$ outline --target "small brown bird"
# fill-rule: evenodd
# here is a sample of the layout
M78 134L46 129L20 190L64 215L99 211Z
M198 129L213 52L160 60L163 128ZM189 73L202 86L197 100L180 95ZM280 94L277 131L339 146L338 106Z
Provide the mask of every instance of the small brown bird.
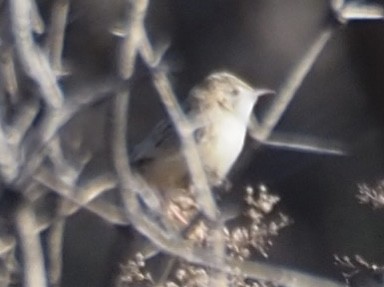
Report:
M262 89L255 89L237 77L227 72L218 72L210 75L200 84L193 88L183 106L186 117L192 127L197 149L209 184L213 186L220 184L225 178L243 148L248 122L254 106L261 95L274 93L270 90ZM179 137L171 120L164 120L157 125L147 138L135 147L132 157L132 164L140 173L148 183L161 192L166 194L168 190L188 188L190 183L189 173L182 151Z

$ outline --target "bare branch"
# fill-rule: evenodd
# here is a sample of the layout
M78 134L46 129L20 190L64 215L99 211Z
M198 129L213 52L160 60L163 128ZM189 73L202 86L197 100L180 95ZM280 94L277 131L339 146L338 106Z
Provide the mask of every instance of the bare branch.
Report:
M1 122L0 125L0 155L1 153L0 162L0 172L1 174L4 178L5 182L10 182L17 176L19 168L18 161L19 160L17 152L9 145L6 134L3 129L2 124Z
M62 55L64 39L64 35L66 26L67 18L69 7L69 0L55 0L53 5L47 39L47 44L49 55L49 59L51 63L53 68L57 75L63 75L62 59Z
M63 95L57 83L56 78L52 70L46 57L34 42L32 35L32 22L31 15L37 14L33 12L34 6L33 0L15 0L9 2L13 35L15 40L16 48L21 62L26 73L36 82L40 89L42 98L53 108L60 108L63 102Z
M63 239L65 223L65 219L64 218L55 222L51 226L48 231L48 240L47 244L48 248L48 277L50 286L59 286L61 277L62 265L62 255Z
M192 135L193 130L184 115L177 101L170 84L164 73L159 71L154 74L154 83L168 112L176 127L182 143L183 151L191 176L193 185L196 189L197 197L197 202L203 211L209 218L214 219L217 217L217 207L211 191L209 187L207 179L201 163L200 156L198 152Z
M107 202L97 200L90 202L87 201L87 198L77 198L76 195L78 193L74 187L69 186L65 183L61 181L56 176L52 174L45 168L41 168L34 176L35 179L43 185L48 187L70 201L81 207L91 211L110 223L124 225L130 224L129 223L124 214L124 212L117 207ZM95 188L93 195L104 192L105 188L109 187L107 183L102 189ZM68 215L78 210L79 209L71 208L63 215Z
M250 129L250 136L259 141L263 142L267 140L278 123L305 78L313 66L319 55L333 34L335 28L330 25L322 30L315 40L304 55L290 73L288 77L280 89L280 91L267 111L262 121L261 125L259 125L257 129ZM258 120L253 119L254 123Z
M130 78L133 73L137 54L139 50L143 40L144 30L144 19L148 5L149 1L147 0L126 0L127 17L127 21L124 28L124 39L122 44L120 48L120 57L119 70L120 76L124 79ZM116 36L118 34L115 32Z
M361 1L351 0L353 1L337 0L331 0L330 2L332 10L340 23L345 24L350 21L359 20L384 20L384 7L382 3L381 4L377 3L373 3L373 1L366 3Z
M24 137L26 133L31 127L32 123L36 116L39 110L39 104L37 100L34 99L30 101L27 101L19 106L17 113L12 121L8 127L7 125L7 135L9 144L16 148L19 148Z
M15 238L9 234L1 234L0 239L0 256L2 256L7 253L14 247L16 242L15 243Z
M43 34L45 30L45 27L43 19L42 19L36 2L33 0L31 3L31 13L30 17L31 17L32 28L34 33L39 34Z
M22 203L20 207L17 210L15 216L15 223L19 238L24 272L23 276L24 286L31 287L42 287L47 286L43 254L40 240L38 230L36 225L35 216L30 206L26 203Z
M0 52L0 69L1 67L0 73L5 90L10 96L10 100L11 104L15 104L18 100L19 94L18 96L19 90L18 83L16 74L15 69L13 54L12 48L7 47Z
M46 154L45 148L57 133L59 129L65 125L74 115L93 103L105 98L109 96L108 91L110 91L110 86L108 83L107 86L103 86L99 90L82 92L81 96L79 95L75 95L66 101L64 106L58 110L49 110L43 119L38 131L36 131L30 138L25 141L23 145L25 149L26 159L24 163L22 163L22 170L19 177L15 183L16 186L22 186L32 176L35 170L40 164Z
M347 150L344 146L339 143L334 141L324 140L314 137L303 135L295 135L277 132L273 132L271 135L263 144L283 149L300 151L305 152L316 154L324 154L333 155L344 156L348 154Z

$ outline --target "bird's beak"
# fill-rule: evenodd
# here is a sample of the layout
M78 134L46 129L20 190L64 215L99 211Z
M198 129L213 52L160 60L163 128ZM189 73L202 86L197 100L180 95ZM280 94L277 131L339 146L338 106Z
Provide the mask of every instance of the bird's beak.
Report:
M277 93L273 90L269 89L255 89L255 95L257 98L261 96L268 95L274 95Z

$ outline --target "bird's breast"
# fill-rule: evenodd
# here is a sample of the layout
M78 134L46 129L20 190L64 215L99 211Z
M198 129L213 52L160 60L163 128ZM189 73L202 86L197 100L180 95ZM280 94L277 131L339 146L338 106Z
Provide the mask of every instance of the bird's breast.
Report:
M219 179L223 179L227 174L239 155L243 147L246 131L245 125L234 117L223 117L221 118L216 118L216 121L211 123L208 129L211 137L204 141L204 143L199 145L199 150L202 161L207 170L216 174Z

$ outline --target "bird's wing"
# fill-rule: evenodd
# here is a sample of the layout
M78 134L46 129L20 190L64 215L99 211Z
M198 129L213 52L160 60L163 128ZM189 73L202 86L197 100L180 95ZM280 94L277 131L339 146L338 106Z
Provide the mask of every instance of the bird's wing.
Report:
M134 165L140 165L144 162L150 161L158 157L165 156L166 154L176 150L179 145L179 140L176 133L174 128L172 122L168 120L163 120L157 124L147 137L140 143L135 146L132 152L131 157L131 163Z
M176 152L180 152L180 136L175 129L173 122L169 120L164 120L159 122L145 139L134 147L131 156L131 163L136 166L152 160L174 154ZM207 122L198 116L190 116L189 121L192 126L194 138L197 144L202 141L205 136L205 131L207 128Z

